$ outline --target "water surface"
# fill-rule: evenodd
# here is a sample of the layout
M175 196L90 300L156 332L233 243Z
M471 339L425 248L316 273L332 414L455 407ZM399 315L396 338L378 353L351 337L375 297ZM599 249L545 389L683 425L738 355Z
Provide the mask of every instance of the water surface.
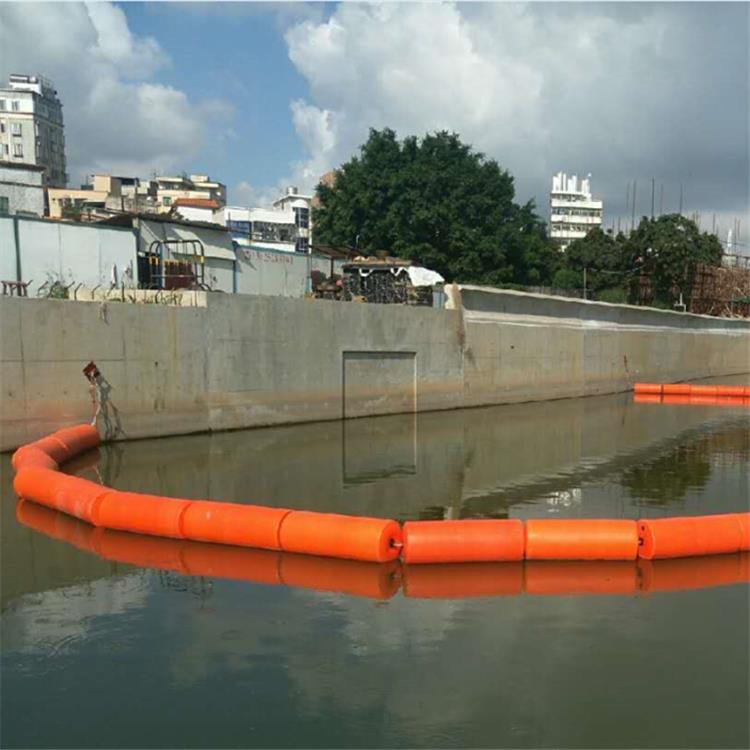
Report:
M100 557L81 543L87 528L72 528L66 543L17 523L8 456L2 456L2 739L4 747L439 747L747 747L749 743L748 586L740 584L644 591L639 570L627 563L604 578L626 581L621 594L529 593L536 570L495 596L468 596L481 571L448 569L437 582L458 581L438 598L420 598L420 578L388 598L376 599L302 587L303 579L331 590L347 570L303 568L285 586L182 573L168 561L169 549L157 548L146 568ZM637 404L624 395L132 442L104 447L94 465L78 464L79 474L119 488L185 497L218 499L395 518L652 517L747 510L750 436L747 408ZM398 569L393 590L410 576ZM285 558L281 568L291 571L297 561Z

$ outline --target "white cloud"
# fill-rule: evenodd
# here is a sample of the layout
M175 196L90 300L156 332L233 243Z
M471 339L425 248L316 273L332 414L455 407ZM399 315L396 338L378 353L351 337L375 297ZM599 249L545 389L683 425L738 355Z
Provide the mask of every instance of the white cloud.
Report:
M121 9L109 3L74 4L64 3L36 4L0 3L0 77L6 78L9 72L41 73L54 81L64 106L68 168L73 185L92 172L107 171L147 176L152 173L183 169L187 161L205 147L207 128L215 126L217 137L211 139L219 145L231 134L232 105L222 100L193 101L183 91L155 81L155 74L170 63L169 58L154 39L133 34Z
M232 205L254 207L267 206L271 205L273 201L279 197L279 193L277 189L264 186L255 186L244 180L229 188L229 197L228 202Z
M310 99L291 103L294 124L309 158L294 167L294 179L304 183L346 160L367 137L368 128L390 126L402 136L441 129L453 130L515 174L520 199L536 196L543 209L551 175L558 170L592 172L595 191L603 193L611 215L624 211L626 182L638 177L642 196L651 176L666 183L665 192L673 203L681 181L688 185L689 209L740 211L747 207L748 147L748 6L681 4L396 4L368 5L342 3L327 20L297 23L285 34L291 60L310 85Z
M168 59L153 38L136 38L130 32L124 12L119 8L104 2L88 2L85 7L96 34L97 40L91 51L97 62L116 66L123 76L135 78L151 75L157 69L168 63Z

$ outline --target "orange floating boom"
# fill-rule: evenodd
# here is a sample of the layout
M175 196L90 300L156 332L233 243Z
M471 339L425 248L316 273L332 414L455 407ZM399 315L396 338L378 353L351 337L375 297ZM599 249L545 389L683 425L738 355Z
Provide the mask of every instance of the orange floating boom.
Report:
M525 543L523 522L519 520L467 520L449 521L422 521L406 522L403 527L403 540L402 559L407 564L424 563L518 561L524 558Z
M401 544L401 526L393 520L349 516L334 514L305 511L292 511L283 518L279 532L280 547L283 551L314 555L320 555L371 562L384 562L396 559L399 555Z
M408 598L449 599L528 594L549 596L618 595L680 591L727 585L750 583L750 556L747 552L678 559L588 562L572 561L536 561L501 563L473 563L400 566L396 560L381 565L141 535L95 527L65 514L22 499L17 505L16 516L20 523L39 532L111 561L176 572L182 575L213 577L271 585L284 585L386 600L396 593L403 578L404 593Z
M750 550L750 512L687 518L647 519L639 521L612 519L471 520L432 522L407 522L403 528L393 520L197 500L180 499L118 491L58 471L59 463L96 447L100 437L89 424L64 429L18 449L13 456L15 490L18 496L100 527L71 542L87 550L91 544L105 556L113 542L128 548L128 537L120 541L110 534L123 532L276 551L380 563L394 561L401 555L406 563L476 563L529 560L625 560L688 557ZM376 597L391 591L392 579L376 577L360 584L353 580L338 587L329 584L326 590L365 591ZM543 590L551 576L543 567L529 569L534 590ZM636 384L646 388L642 399L695 399L692 389L689 395L659 396L651 392L656 384ZM336 565L317 564L304 570L317 570L321 578L338 576ZM64 522L59 521L50 533L61 538L71 532ZM710 386L713 399L736 400L736 395L716 396L718 386ZM22 502L18 510L19 518L35 516ZM289 579L299 579L291 558ZM556 577L570 568L551 569ZM419 589L418 573L411 584ZM495 586L494 581L479 586Z
M638 527L636 522L631 520L567 519L526 520L526 558L530 560L634 560L638 554Z
M638 524L640 541L639 556L646 559L686 557L730 553L746 550L741 517L749 514L726 514L720 515L640 520Z
M639 394L662 395L662 384L642 383L636 383L634 386L634 393Z

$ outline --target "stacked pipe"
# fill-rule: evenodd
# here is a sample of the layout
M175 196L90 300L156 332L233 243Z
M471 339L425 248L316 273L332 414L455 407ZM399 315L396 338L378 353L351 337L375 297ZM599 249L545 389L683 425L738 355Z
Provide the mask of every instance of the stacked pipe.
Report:
M86 425L64 429L20 449L13 455L17 496L62 512L100 528L168 538L384 564L400 557L406 564L544 561L625 561L672 558L742 552L750 550L750 513L650 520L584 519L409 521L402 526L393 520L208 501L179 499L120 491L57 471L60 464L100 444L96 428Z
M97 527L32 502L20 500L16 512L18 521L25 526L109 561L174 572L186 576L199 576L338 593L378 600L388 600L402 588L405 597L423 599L446 599L530 595L535 596L642 595L699 589L750 582L750 557L749 553L663 560L597 561L552 561L441 563L428 565L404 565L398 559L380 564L143 535Z
M746 386L711 385L694 385L686 383L660 384L652 383L635 383L634 388L634 399L636 403L692 404L697 405L728 406L750 406L750 387Z

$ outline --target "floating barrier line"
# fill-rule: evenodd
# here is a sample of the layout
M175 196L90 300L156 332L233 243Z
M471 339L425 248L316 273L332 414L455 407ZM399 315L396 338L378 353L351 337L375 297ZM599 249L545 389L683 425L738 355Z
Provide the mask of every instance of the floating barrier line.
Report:
M409 521L401 525L394 520L202 500L190 500L119 491L76 476L59 473L59 465L101 444L97 429L89 424L67 428L18 449L12 457L15 490L18 497L64 513L99 528L195 542L206 542L254 549L380 563L401 560L408 564L428 564L539 561L632 561L734 553L750 551L750 512L695 517L634 520L612 519L580 519Z
M634 388L634 402L641 403L684 404L722 406L750 406L750 386L705 385L695 385L684 383L665 384L647 383L635 383Z
M452 599L527 595L536 596L633 596L702 589L750 582L750 553L665 560L599 561L546 561L459 563L423 565L406 565L397 560L384 563L371 563L150 536L96 527L65 514L30 501L19 500L16 510L17 520L25 527L109 561L194 576L315 590L383 600L389 599L401 589L405 597L423 599Z

